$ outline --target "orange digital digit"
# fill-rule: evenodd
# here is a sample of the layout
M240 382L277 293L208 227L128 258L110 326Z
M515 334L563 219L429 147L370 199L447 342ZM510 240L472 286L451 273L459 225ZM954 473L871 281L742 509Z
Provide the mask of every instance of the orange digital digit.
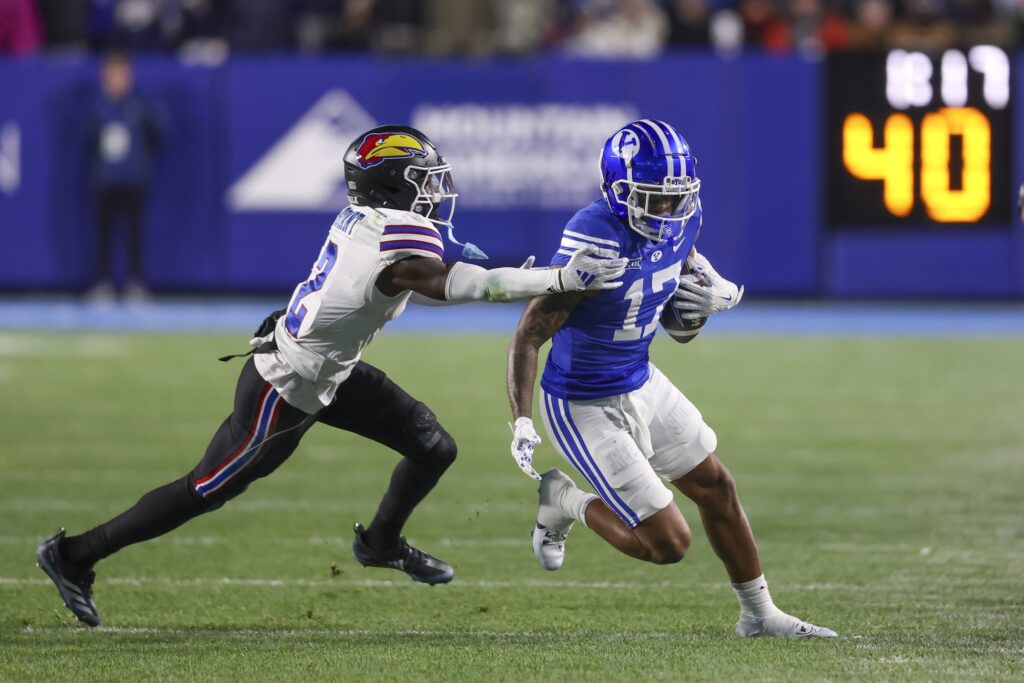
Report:
M973 222L982 218L988 211L991 199L991 128L987 117L978 109L968 108L944 108L924 116L921 127L921 192L929 217L940 222ZM950 155L953 136L960 136L963 153L962 181L960 189L951 189Z
M852 113L845 118L843 125L843 163L851 174L859 179L883 181L883 198L886 209L895 216L904 217L911 212L914 202L914 128L910 117L902 113L891 114L886 120L883 131L883 145L875 148L873 141L873 127L871 122L864 114Z

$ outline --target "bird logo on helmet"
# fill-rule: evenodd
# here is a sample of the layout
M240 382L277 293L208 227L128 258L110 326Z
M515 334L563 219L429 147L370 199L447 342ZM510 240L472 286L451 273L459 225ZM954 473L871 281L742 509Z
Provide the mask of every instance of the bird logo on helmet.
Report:
M356 156L357 162L361 168L366 169L390 159L409 158L415 156L426 157L426 151L422 142L413 135L397 132L367 134L358 148Z
M610 210L628 223L629 227L650 240L657 242L677 236L699 209L700 181L695 172L696 160L685 140L673 126L661 121L646 119L626 124L606 141L601 157L602 191Z

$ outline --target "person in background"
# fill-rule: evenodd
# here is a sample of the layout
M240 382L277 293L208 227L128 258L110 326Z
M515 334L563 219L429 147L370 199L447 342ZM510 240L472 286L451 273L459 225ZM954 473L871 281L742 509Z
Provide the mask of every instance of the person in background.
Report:
M885 49L888 43L888 36L893 22L894 8L892 0L856 0L853 6L854 12L849 31L849 49L863 51L881 51Z
M940 54L958 43L958 27L948 16L947 3L943 0L897 0L896 5L895 19L888 31L887 41L889 47Z
M226 24L228 41L233 52L282 52L292 49L294 41L294 24L297 19L296 4L290 0L261 0L257 3L246 0L229 0L223 4L226 12Z
M780 54L788 52L792 49L789 27L784 16L771 0L740 0L737 8L744 27L745 42L748 48L760 48L769 53Z
M90 130L92 173L98 231L97 280L88 297L94 300L105 301L115 298L111 253L114 245L115 225L120 217L126 222L129 247L129 261L124 296L132 301L147 297L143 267L143 247L145 206L154 163L161 146L162 128L153 105L135 89L133 68L127 54L116 52L106 56L102 62L100 78L101 92L94 105Z
M427 54L440 55L470 55L478 57L488 56L494 49L494 35L497 29L497 3L482 3L475 0L433 0L425 4L425 36L424 49Z
M711 45L710 24L711 11L707 0L673 0L670 4L670 30L668 42L671 47L705 47Z
M787 8L791 46L804 57L810 59L819 59L826 53L845 49L848 44L848 20L825 0L788 0Z
M557 25L559 8L556 0L491 0L495 24L494 42L497 53L505 55L524 55L535 54L549 44L557 31Z
M565 45L566 52L575 57L607 59L653 59L661 53L667 41L670 27L667 16L661 6L652 0L624 0L620 2L609 2L605 0L583 0L579 5L574 35L569 37Z
M88 11L87 3L76 0L38 0L38 7L44 31L46 50L76 53L88 51L87 15Z
M8 54L21 55L32 53L39 49L43 40L41 24L35 3L30 0L0 0L0 55Z

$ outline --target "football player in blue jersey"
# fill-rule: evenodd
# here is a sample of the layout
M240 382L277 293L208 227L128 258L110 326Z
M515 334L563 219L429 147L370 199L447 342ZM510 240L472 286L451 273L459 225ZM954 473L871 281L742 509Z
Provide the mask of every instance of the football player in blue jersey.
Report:
M628 265L620 288L558 297L540 296L528 303L509 350L508 389L515 421L512 454L524 472L540 480L540 501L533 541L535 556L545 569L556 570L563 564L566 537L575 521L586 525L623 554L660 565L682 561L691 543L691 531L664 482L669 482L697 504L709 541L726 568L740 603L738 636L835 637L835 632L792 617L773 605L751 529L738 497L733 477L716 455L717 438L696 407L649 361L648 350L666 305L676 306L691 329L675 329L677 340L688 341L708 316L737 305L743 290L720 276L694 247L701 228L700 182L689 145L673 127L661 121L639 120L622 127L606 141L601 160L603 198L582 209L568 223L551 266L562 267L579 249L597 250L602 257L627 259ZM532 451L540 441L531 418L539 348L553 338L541 382L541 414L552 445L588 482L599 495L584 492L557 468L538 476L532 465Z

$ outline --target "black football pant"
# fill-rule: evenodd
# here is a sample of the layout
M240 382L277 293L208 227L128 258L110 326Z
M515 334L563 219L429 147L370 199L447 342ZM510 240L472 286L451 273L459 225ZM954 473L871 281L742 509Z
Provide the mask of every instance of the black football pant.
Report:
M112 186L97 189L95 199L96 203L98 235L99 239L97 257L97 281L112 281L111 255L113 250L117 219L123 218L126 228L129 252L128 273L129 280L142 281L143 221L145 206L145 188L141 186Z
M333 403L312 416L288 404L259 374L250 358L241 372L236 389L234 411L218 429L200 462L187 476L145 494L131 509L83 534L66 538L60 550L74 564L85 568L128 545L160 536L201 514L218 508L244 491L253 481L271 474L294 452L306 430L318 422L364 436L395 450L403 456L393 472L390 485L365 536L370 546L383 551L397 545L400 530L416 505L426 496L456 457L456 442L439 424L431 410L408 394L378 369L361 361L339 388Z

